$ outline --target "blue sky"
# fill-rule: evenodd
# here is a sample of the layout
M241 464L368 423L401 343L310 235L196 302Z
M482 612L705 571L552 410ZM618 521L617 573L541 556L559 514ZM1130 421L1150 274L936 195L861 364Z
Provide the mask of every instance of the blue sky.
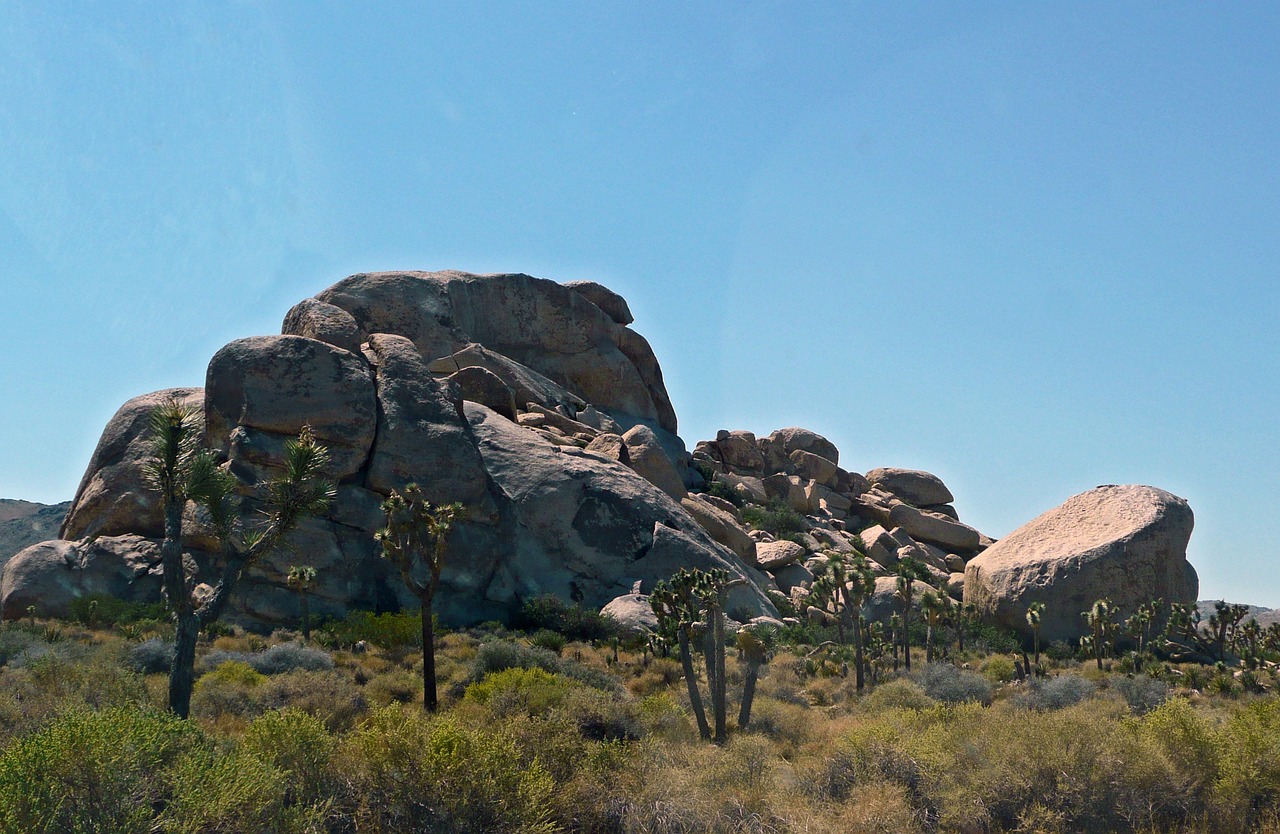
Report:
M1280 7L1273 4L819 3L95 4L9 1L0 6L0 327L4 406L0 413L0 495L52 502L71 497L103 424L125 398L164 387L202 384L208 357L231 338L276 332L287 307L352 272L404 268L521 271L558 280L596 279L623 293L658 354L689 446L720 428L812 427L836 441L847 469L901 466L934 470L953 488L962 517L996 537L1097 483L1151 483L1188 498L1198 518L1190 552L1206 595L1280 606L1269 521L1280 500L1277 243L1280 239Z

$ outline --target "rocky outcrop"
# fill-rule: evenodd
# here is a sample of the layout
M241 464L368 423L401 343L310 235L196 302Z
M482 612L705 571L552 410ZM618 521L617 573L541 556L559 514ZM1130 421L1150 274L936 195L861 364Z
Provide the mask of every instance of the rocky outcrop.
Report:
M417 481L432 502L463 504L435 605L443 620L456 624L507 618L530 596L549 593L596 608L637 586L644 592L682 567L725 570L743 581L730 593L730 611L746 618L777 613L767 595L773 583L753 567L755 544L731 512L686 494L687 457L653 352L623 323L631 320L625 301L596 284L568 288L524 275L476 276L463 273L387 273L352 277L290 310L281 335L235 340L212 357L203 389L174 389L130 400L108 425L63 528L63 540L33 549L4 573L4 606L41 596L55 608L75 596L98 591L158 598L159 581L126 585L162 533L157 503L142 474L149 450L147 419L154 406L174 397L203 413L205 442L241 480L247 518L257 509L255 485L270 478L283 463L284 443L307 425L330 450L329 476L338 483L338 497L325 517L305 520L286 546L249 570L227 618L250 625L292 624L297 616L296 597L285 585L289 566L304 560L319 571L310 595L313 613L341 617L351 608L392 609L415 605L374 545L373 533L384 523L379 505L391 491ZM216 544L192 511L183 522L194 574L203 578L217 568Z
M918 507L927 507L931 505L947 505L954 501L954 496L938 476L923 471L893 468L878 468L866 472L866 479L872 486L876 486L906 502Z
M1025 613L1030 602L1044 602L1040 639L1048 641L1076 638L1087 633L1081 613L1102 597L1110 598L1119 617L1129 617L1139 604L1158 598L1168 602L1193 602L1197 597L1198 579L1185 554L1193 526L1193 513L1185 500L1150 486L1102 486L1073 497L1008 535L966 565L963 597L983 615L1017 631L1027 632Z
M40 543L24 549L7 562L0 578L0 612L6 620L27 616L29 606L40 616L68 616L70 603L77 598L92 595L108 595L131 601L157 601L160 597L161 576L159 547L155 542L139 536L102 536L76 541L54 540Z

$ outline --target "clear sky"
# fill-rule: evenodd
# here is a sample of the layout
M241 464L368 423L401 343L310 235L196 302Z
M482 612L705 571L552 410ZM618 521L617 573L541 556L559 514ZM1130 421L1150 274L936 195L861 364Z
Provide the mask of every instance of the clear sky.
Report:
M624 294L661 361L688 445L723 428L811 427L836 441L847 469L898 466L933 470L953 488L961 517L996 537L1097 483L1150 483L1188 498L1198 518L1190 552L1205 595L1280 607L1272 517L1280 506L1277 244L1280 227L1280 5L1272 3L410 3L66 3L0 2L0 496L51 502L70 499L104 423L126 398L163 387L202 384L208 358L229 339L276 332L288 307L352 272L407 268L521 271L557 280L596 279Z

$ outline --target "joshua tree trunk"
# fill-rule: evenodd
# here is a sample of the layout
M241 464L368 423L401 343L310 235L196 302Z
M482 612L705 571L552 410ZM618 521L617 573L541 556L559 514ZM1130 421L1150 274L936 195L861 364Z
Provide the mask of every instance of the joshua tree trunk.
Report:
M908 673L911 669L911 651L909 633L909 613L910 605L909 601L903 613L902 636L902 641L904 661L904 668Z
M742 698L738 720L738 726L740 730L748 730L753 700L759 674L760 664L753 659L748 661L748 667L744 683Z
M933 640L933 626L930 621L926 626L926 663L932 663L934 659Z
M423 647L423 665L424 707L426 711L434 713L438 710L438 696L436 682L436 668L434 646L433 600L431 593L420 593L421 611L421 632Z
M864 644L861 612L858 612L854 624L855 658L855 670L856 692L862 692L865 686L864 655Z
M163 579L165 592L176 619L175 644L169 684L168 701L170 710L183 719L189 716L190 704L194 683L194 659L199 626L186 585L182 554L181 522L184 502L175 497L166 501L164 509L164 538L162 542Z
M712 611L715 658L714 663L716 671L713 693L715 716L715 742L722 745L727 739L727 692L724 626L724 616L718 608Z
M677 630L680 658L691 704L699 729L700 737L705 740L711 740L711 734L700 693L697 685L696 674L692 659L687 625L681 623Z
M309 602L307 592L300 589L299 594L299 604L301 624L301 628L304 642L309 642L310 636L309 609Z

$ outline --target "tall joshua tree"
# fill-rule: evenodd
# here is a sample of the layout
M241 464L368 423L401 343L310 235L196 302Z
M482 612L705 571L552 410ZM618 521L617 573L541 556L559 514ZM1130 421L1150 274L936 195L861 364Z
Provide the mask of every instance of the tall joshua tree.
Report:
M1106 599L1098 599L1093 605L1090 610L1082 613L1091 631L1091 647L1099 670L1103 669L1103 657L1105 653L1107 640L1114 628L1111 602Z
M284 472L264 486L265 498L262 521L255 527L244 526L236 493L239 482L203 447L200 412L173 398L154 408L150 415L151 456L144 469L149 485L160 494L165 529L161 547L164 589L176 621L174 654L168 693L169 708L180 717L188 718L194 681L194 655L199 632L220 618L244 571L281 544L285 536L303 519L326 511L335 493L335 486L321 475L329 453L314 437L309 427L304 427L298 438L285 443ZM182 512L190 501L206 510L210 527L220 543L223 570L212 594L198 602L187 579L183 562Z
M914 580L926 581L929 575L923 563L910 556L906 556L899 560L897 568L898 574L895 594L902 608L902 642L904 654L904 667L909 672L911 668L911 658L909 628L910 613L914 596Z
M456 503L433 506L423 495L418 485L410 483L401 491L393 490L383 505L387 526L376 534L375 539L383 547L383 553L397 568L406 587L418 597L420 603L423 661L424 709L434 713L438 708L435 664L433 607L434 597L439 588L448 545L447 539L455 519L462 510L462 505Z

